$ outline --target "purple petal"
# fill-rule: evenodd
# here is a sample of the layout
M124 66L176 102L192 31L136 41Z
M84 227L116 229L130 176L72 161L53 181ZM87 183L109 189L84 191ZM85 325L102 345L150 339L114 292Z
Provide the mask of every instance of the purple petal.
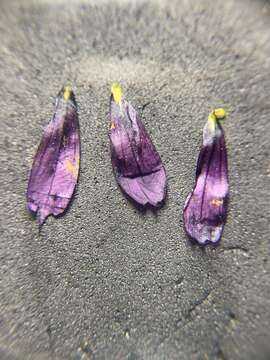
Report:
M218 109L211 114L204 128L203 137L203 143L197 163L196 178L196 183L195 187L188 197L185 204L184 211L184 224L187 235L202 245L209 243L217 243L221 237L226 219L229 187L228 180L227 155L223 131L217 119L224 117L225 113L222 109Z
M111 96L110 107L111 128L110 132L111 152L111 156L113 168L117 182L123 191L130 197L139 204L144 206L148 204L157 207L164 201L166 194L166 188L167 182L165 170L160 157L144 127L144 126L138 114L130 104L122 98L121 88L115 84L112 88L113 95Z
M72 197L77 181L79 171L80 151L79 125L77 112L77 108L73 93L69 87L65 87L59 94L56 101L56 106L54 115L45 130L33 163L27 191L27 200L28 208L33 212L37 214L39 225L43 224L47 217L51 214L57 216L65 211Z

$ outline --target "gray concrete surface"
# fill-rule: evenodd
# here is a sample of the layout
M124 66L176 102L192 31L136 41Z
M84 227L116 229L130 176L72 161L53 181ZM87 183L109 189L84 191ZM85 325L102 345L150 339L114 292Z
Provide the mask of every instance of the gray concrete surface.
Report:
M270 359L269 175L270 93L270 2L257 0L195 1L96 1L0 0L0 95L1 179L0 303L0 359L33 359L44 360L95 359L266 360ZM49 218L39 236L37 224L26 211L25 194L31 163L45 125L52 114L54 97L64 83L71 83L75 88L79 109L82 143L82 159L79 183L75 198L68 213L60 219ZM169 188L166 206L156 214L149 212L141 213L120 193L113 176L110 161L108 137L108 100L112 81L120 81L128 97L140 111L147 127L165 163L169 179ZM220 247L203 250L190 244L184 234L181 214L185 199L193 184L196 160L201 140L201 131L210 109L223 105L230 114L223 124L226 135L229 159L231 194L228 220Z

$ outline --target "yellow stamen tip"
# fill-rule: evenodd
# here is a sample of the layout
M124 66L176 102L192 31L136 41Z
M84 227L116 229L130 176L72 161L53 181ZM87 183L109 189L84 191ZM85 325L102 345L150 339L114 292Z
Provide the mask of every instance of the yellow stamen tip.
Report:
M117 83L113 83L112 88L111 86L111 91L115 102L118 104L120 104L122 99L122 91L121 86Z
M64 87L64 89L63 96L65 101L67 101L71 98L72 90L70 86L68 86Z
M216 108L218 109L215 109L213 113L214 113L215 117L218 119L222 119L226 117L226 114L225 109L221 108Z

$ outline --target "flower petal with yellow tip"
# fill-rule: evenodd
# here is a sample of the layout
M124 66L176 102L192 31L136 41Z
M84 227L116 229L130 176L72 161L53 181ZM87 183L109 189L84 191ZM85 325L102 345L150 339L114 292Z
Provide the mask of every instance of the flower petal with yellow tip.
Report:
M194 188L187 198L184 209L184 223L185 229L189 237L197 242L198 244L203 245L210 243L215 244L220 240L226 219L227 213L229 187L228 176L227 154L223 130L217 120L225 117L225 113L224 109L216 109L209 116L203 131L203 142L197 162L196 179L196 183Z
M155 207L159 207L164 201L166 194L167 179L165 169L160 157L147 132L138 114L131 104L124 99L120 85L114 84L112 87L112 92L110 104L110 115L111 125L109 134L111 146L111 157L114 173L117 181L122 191L130 197L135 202L143 206L149 205Z
M80 152L80 147L79 124L77 112L77 107L73 92L70 87L64 87L58 95L56 101L55 112L51 120L45 129L42 139L34 159L28 184L27 195L27 204L30 211L36 213L39 224L42 225L48 216L52 214L56 216L63 213L68 206L72 197L77 181L79 172Z

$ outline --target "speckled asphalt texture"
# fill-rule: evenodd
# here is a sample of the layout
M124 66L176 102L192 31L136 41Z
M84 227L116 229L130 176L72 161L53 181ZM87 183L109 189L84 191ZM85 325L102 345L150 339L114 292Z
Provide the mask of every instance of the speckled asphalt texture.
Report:
M234 360L270 360L270 310L269 213L270 191L269 183L270 93L270 2L257 0L195 1L159 1L0 0L0 102L1 174L0 309L0 359L73 360L77 359ZM57 219L50 217L39 234L37 223L26 210L25 193L31 164L44 127L52 115L54 98L64 83L74 87L79 107L82 148L82 159L79 183L74 200L65 216ZM108 103L112 81L120 81L127 97L139 111L167 169L169 181L168 197L165 207L156 213L138 211L121 193L112 174L108 136ZM185 199L192 187L202 128L210 111L222 105L229 113L223 123L228 149L231 191L228 219L220 247L203 249L191 245L184 234L182 214Z

